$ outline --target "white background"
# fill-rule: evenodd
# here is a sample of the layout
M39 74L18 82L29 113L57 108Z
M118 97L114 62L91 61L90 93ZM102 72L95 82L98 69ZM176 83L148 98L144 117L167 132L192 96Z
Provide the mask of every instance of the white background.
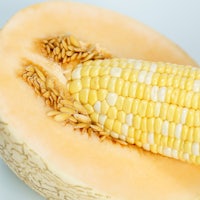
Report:
M114 10L132 17L155 29L172 40L180 46L193 58L200 64L200 1L196 0L101 0L97 1L93 0L79 0L79 2L84 2L97 5ZM0 200L42 200L44 199L30 189L17 178L7 167L0 159ZM34 3L43 2L39 0L17 0L19 1L11 0L5 0L7 1L0 0L0 28L4 25L9 18L16 12L22 8Z

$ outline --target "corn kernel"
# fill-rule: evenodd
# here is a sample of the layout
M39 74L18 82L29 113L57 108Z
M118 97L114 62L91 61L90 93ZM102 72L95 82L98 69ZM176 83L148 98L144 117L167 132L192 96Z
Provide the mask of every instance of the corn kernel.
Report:
M163 119L157 118L156 117L154 126L155 132L156 133L161 133L162 125L163 121L161 120Z
M98 114L94 112L90 115L92 121L97 122L98 122L99 118L99 114Z
M174 115L174 119L172 120L176 123L179 123L181 118L181 112L182 108L178 107L176 107Z
M128 97L124 99L123 108L122 108L125 113L130 113L131 111L133 100L134 99Z
M115 119L117 118L117 111L116 107L110 107L108 110L107 114L108 118Z
M82 89L80 92L79 99L82 104L86 104L88 102L89 90L90 89Z
M134 69L133 70L132 69L129 77L129 81L132 82L136 82L136 79L137 81L139 71Z
M101 107L101 114L107 114L109 107L109 106L106 100L104 100L103 102L102 100Z
M121 134L121 127L122 125L120 121L116 120L115 120L113 125L113 129L112 130L117 133L120 134Z
M129 127L128 130L128 137L131 138L135 138L135 134L136 130L132 127Z
M102 66L99 71L99 76L106 76L110 74L111 67L106 66Z
M137 115L134 117L133 124L134 128L136 129L140 129L141 123L141 117Z
M141 125L140 129L144 132L147 132L147 118L142 118Z
M131 97L135 97L136 95L136 94L138 83L134 83L136 82L130 84L128 96Z
M194 93L192 97L191 103L192 101L191 107L194 109L198 109L199 107L199 98L200 94L198 93Z
M179 94L178 101L178 105L180 106L184 106L184 103L186 95L186 91L185 90L181 90Z
M76 80L72 81L69 85L69 90L71 94L73 94L79 92L82 88L82 84L80 80Z
M83 65L82 69L81 70L81 76L83 77L86 76L84 77L89 77L90 69L93 67L91 65L87 66Z
M108 130L112 130L113 128L114 120L112 119L107 118L104 125L106 129L107 128Z
M121 75L122 79L126 81L127 80L129 80L129 77L131 73L132 69L128 68L124 68L126 69L123 69Z
M163 87L161 86L166 86L168 76L166 75L168 74L161 74L158 80L158 86Z
M110 77L108 76L104 76L99 79L99 84L101 89L107 89L107 88L109 81Z
M146 116L147 104L148 104L147 101L143 100L141 101L140 101L138 109L138 113L141 117L145 117Z
M138 86L136 92L136 98L141 99L143 98L144 92L145 84L141 83L143 84L138 84Z
M123 111L119 111L117 114L117 118L120 122L125 123L126 115L127 114Z
M146 117L150 118L148 117L153 117L153 112L154 114L153 110L154 112L154 106L155 106L153 102L150 102L147 104Z
M184 146L184 152L186 152L190 154L192 153L192 143L188 141L185 141Z
M162 120L163 118L163 120L167 118L167 114L169 106L170 105L166 103L162 103L161 106L159 115Z
M153 74L152 81L152 85L156 85L157 87L159 78L160 77L160 73L157 73L157 72Z
M93 77L91 80L90 84L90 88L96 90L98 90L100 86L99 85L99 77Z
M144 88L144 92L143 99L148 100L151 98L151 93L152 87L149 85L148 85Z
M97 100L97 91L95 90L90 90L89 93L88 99L88 103L93 106Z
M167 120L169 121L173 121L175 111L176 107L176 106L172 104L170 105L169 105L167 113Z
M90 70L89 75L90 77L94 77L98 76L99 72L99 70L102 68L98 66L94 66L96 67L92 67Z
M116 103L116 106L118 110L122 110L124 103L125 98L121 96L118 96Z
M151 118L147 119L147 126L148 132L154 132L154 123L155 119L154 118Z
M125 81L122 88L121 95L125 97L127 97L129 93L130 82L129 81Z
M113 78L110 78L107 90L109 91L107 92L115 92L116 83L117 79L112 77Z
M169 123L168 133L170 137L174 137L175 135L175 129L176 125L173 121L172 123Z
M187 83L186 81L185 89L188 91L192 90L193 88L194 79L192 78L188 78Z
M132 104L132 108L131 111L133 114L137 114L138 113L138 109L140 101L141 100L135 99L134 99Z
M106 97L108 93L107 90L103 89L101 89L97 91L97 97L99 101L101 101L105 100Z
M186 119L186 124L190 127L192 127L194 124L194 114L195 114L194 110L190 109L189 111L188 109L188 113Z
M81 79L82 87L85 88L90 88L90 84L91 78L87 77L82 77Z
M122 93L122 89L124 84L124 80L119 78L116 80L115 88L115 92L119 95Z

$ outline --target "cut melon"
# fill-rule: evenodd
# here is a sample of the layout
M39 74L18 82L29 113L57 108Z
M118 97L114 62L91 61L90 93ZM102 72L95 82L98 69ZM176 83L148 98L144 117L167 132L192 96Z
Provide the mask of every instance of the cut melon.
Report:
M71 125L64 126L47 116L49 108L44 102L21 78L20 74L27 62L33 63L39 66L43 66L62 81L62 77L59 77L60 64L51 59L44 56L38 43L42 39L72 34L85 43L98 44L115 57L124 57L195 65L196 63L179 48L167 39L149 28L132 19L107 10L77 3L56 1L36 5L21 11L12 18L3 29L0 36L0 139L0 152L1 156L13 171L32 188L48 199L90 200L94 199L101 200L107 199L120 200L145 199L164 200L191 200L200 198L199 194L200 178L200 170L199 166L192 165L143 151L142 149L125 147L108 140L101 141L94 135L83 134L80 130L75 131Z

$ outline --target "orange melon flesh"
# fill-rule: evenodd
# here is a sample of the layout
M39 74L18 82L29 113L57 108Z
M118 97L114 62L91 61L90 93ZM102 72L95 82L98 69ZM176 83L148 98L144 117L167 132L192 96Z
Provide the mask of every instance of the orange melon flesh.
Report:
M0 148L1 156L19 177L42 195L49 199L98 199L129 200L136 199L173 200L177 199L186 200L192 200L199 197L200 175L200 167L146 152L135 147L129 148L107 141L100 142L96 136L89 136L73 130L71 126L63 126L45 115L48 109L40 97L36 96L33 90L17 76L17 72L22 69L24 59L28 59L37 64L56 69L58 65L43 57L33 43L38 39L70 33L81 40L91 43L99 44L117 57L126 57L158 61L160 60L170 62L195 65L194 61L179 48L167 39L149 28L134 20L113 12L87 5L77 3L56 1L36 5L21 11L13 17L3 29L0 36L0 135Z

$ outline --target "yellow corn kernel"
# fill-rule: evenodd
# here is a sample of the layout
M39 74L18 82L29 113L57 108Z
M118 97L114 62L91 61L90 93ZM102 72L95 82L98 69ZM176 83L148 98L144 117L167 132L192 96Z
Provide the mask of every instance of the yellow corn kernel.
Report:
M199 107L200 95L199 93L194 93L192 97L191 103L192 101L191 108L196 109L200 108Z
M101 114L107 114L109 107L109 106L106 100L104 100L103 102L102 100L101 107Z
M131 97L135 97L136 96L137 86L138 88L138 83L133 82L133 83L130 84L128 96Z
M108 76L104 76L99 79L99 84L101 89L107 89L108 84L110 77Z
M108 118L112 119L116 119L117 117L117 111L116 107L110 107L107 112L107 114Z
M173 85L174 75L170 74L169 73L167 80L167 86L170 87Z
M82 87L82 84L80 80L75 80L71 82L69 86L69 90L71 94L77 93L77 92L81 91Z
M151 93L152 87L149 85L147 85L144 89L143 99L148 100L151 98Z
M90 83L91 79L88 77L82 77L81 81L83 89L84 88L90 88Z
M175 110L173 122L178 123L179 123L181 118L181 114L182 108L178 107L177 106Z
M144 92L145 84L141 83L140 85L139 83L136 91L136 98L141 99L143 99Z
M197 126L195 127L199 126L200 122L200 111L199 110L195 110L194 115L194 126Z
M174 75L173 84L174 89L175 88L179 87L181 78L181 76L177 75L175 77Z
M155 133L161 133L162 125L163 122L162 119L158 118L156 118L154 123L156 123L154 125Z
M137 115L134 117L133 123L133 127L136 129L140 129L141 123L141 117Z
M97 122L98 122L99 116L100 115L95 112L93 112L90 116L92 121Z
M97 91L97 97L99 101L101 101L105 100L108 93L108 91L104 89L101 89Z
M141 101L140 101L138 109L138 113L141 117L145 117L146 116L147 104L148 104L147 101L143 100Z
M93 106L89 105L91 104L87 104L83 106L86 108L88 114L90 114L94 112L94 110Z
M189 128L185 125L182 126L181 138L182 140L186 140L188 133Z
M111 77L113 78L110 78L107 90L109 91L107 92L115 92L116 83L117 79L115 77Z
M135 131L136 131L133 127L129 127L128 130L128 137L131 138L135 138Z
M194 114L195 114L194 110L190 109L189 111L188 109L188 113L186 119L186 124L190 127L194 125Z
M168 108L169 108L169 104L165 103L162 103L161 106L160 111L160 115L159 113L160 118L164 120L165 119L167 118Z
M100 88L99 83L99 77L93 77L92 79L91 77L90 88L90 89L97 90Z
M188 141L185 141L184 146L184 152L186 152L190 154L192 153L192 143Z
M186 95L186 91L185 90L181 90L179 94L178 101L178 105L180 106L184 106L185 99Z
M199 128L195 128L194 133L193 139L194 137L193 141L198 142L200 142L200 128L198 127Z
M140 130L141 128L142 132L147 132L147 118L142 118Z
M176 88L175 88L172 93L171 96L171 102L169 103L176 104L177 104L179 95L180 94L180 90Z
M114 129L113 128L114 120L112 119L107 118L104 125L105 127L106 128L110 130Z
M176 125L173 121L172 123L169 123L168 132L170 137L174 137L175 135L175 129Z
M81 70L81 76L83 77L86 76L84 77L89 77L90 69L93 67L91 66L86 66L84 65Z
M100 76L105 76L110 74L110 72L111 68L107 66L103 66L100 68L99 75Z
M120 122L125 123L126 117L126 113L123 111L119 111L117 114L117 118Z
M188 141L192 142L193 140L193 136L194 138L193 134L194 136L194 129L193 128L189 128L187 136L187 141Z
M123 107L122 110L126 113L130 113L131 111L133 100L134 99L128 97L124 99Z
M119 79L116 80L115 88L115 92L119 95L122 93L122 89L124 84L124 80L119 78Z
M158 148L157 144L152 144L154 145L150 145L150 148L151 152L156 153L158 153Z
M158 81L160 76L160 73L157 73L157 72L153 74L152 81L152 85L158 85Z
M188 78L187 83L186 81L185 89L188 91L192 90L193 86L194 80L193 78Z
M158 80L158 86L163 87L161 86L166 86L168 76L166 75L168 74L161 74Z
M134 130L134 134L135 142L140 141L141 141L141 137L142 133L141 130Z
M174 142L174 138L169 137L167 142L167 146L171 148L173 148Z
M140 101L141 100L135 99L134 99L132 104L132 108L131 111L133 114L137 114Z
M97 100L97 91L95 90L90 90L89 93L88 99L88 103L93 106L96 102Z
M147 126L148 132L154 132L154 123L155 119L154 118L151 118L147 119Z
M129 93L130 82L129 81L125 81L122 88L121 95L125 97L127 97Z
M190 91L186 93L184 105L186 105L184 106L190 108L192 103L191 101L193 94L193 93L194 92Z
M99 70L102 68L100 67L94 67L90 68L89 76L91 77L95 77L98 76L99 72Z
M148 117L153 117L154 110L154 106L155 106L153 102L150 101L147 105L146 116L146 117L150 118Z
M139 71L134 69L132 69L129 77L129 81L132 82L136 82L137 78L138 80L138 75Z
M147 133L142 132L144 133L141 134L141 141L143 144L147 143Z
M175 111L176 107L175 105L171 104L170 104L168 108L167 116L167 120L171 122L172 121L173 121Z
M123 70L121 74L121 77L124 81L129 80L129 77L131 73L132 69L128 68L127 68Z
M117 99L116 104L116 106L118 110L122 110L124 103L125 98L121 96L120 95Z
M122 125L120 121L116 120L115 120L113 125L113 129L112 130L117 133L120 134L121 134L121 127Z
M82 104L86 104L88 102L89 90L90 89L82 89L80 92L79 99Z

